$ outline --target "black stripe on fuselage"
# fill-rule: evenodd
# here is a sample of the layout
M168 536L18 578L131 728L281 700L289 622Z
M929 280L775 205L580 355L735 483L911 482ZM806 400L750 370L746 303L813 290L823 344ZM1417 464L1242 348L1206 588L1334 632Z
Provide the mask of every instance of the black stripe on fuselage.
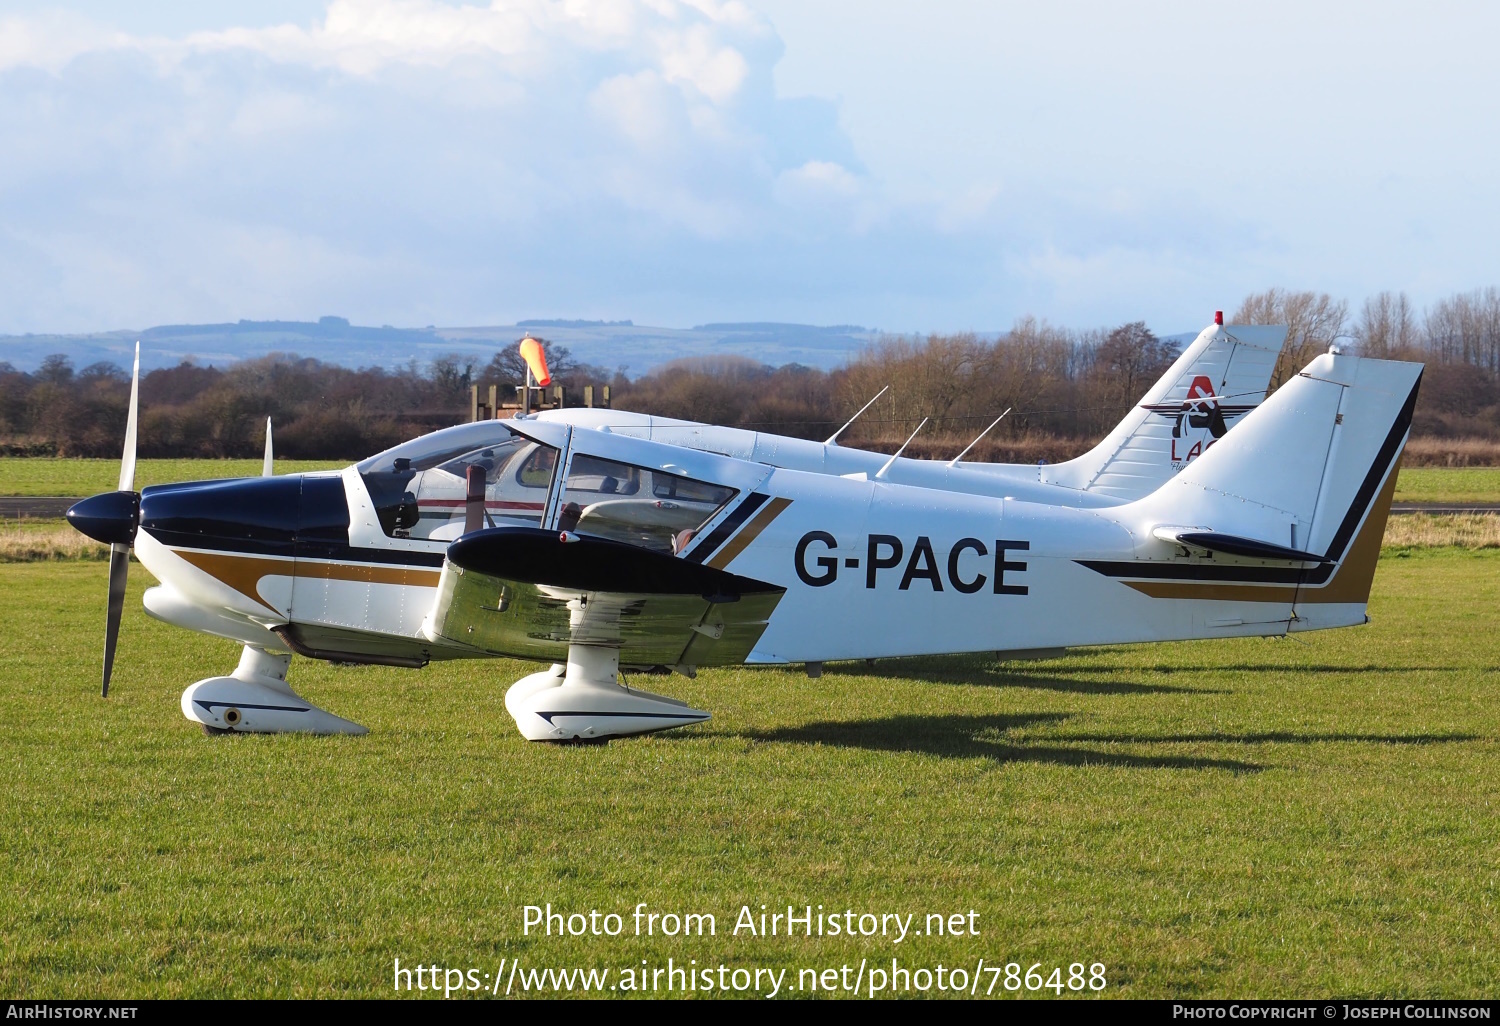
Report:
M426 552L358 547L321 540L315 543L297 542L292 552L283 544L252 539L215 537L203 534L149 530L151 536L168 547L287 558L292 557L350 563L442 568L445 552Z
M1108 577L1159 580L1190 580L1321 585L1331 577L1397 457L1410 426L1421 381L1420 373L1409 395L1361 484L1325 554L1330 561L1310 570L1296 568L1217 566L1198 564L1153 564L1147 561L1121 561L1075 560L1079 564Z
M757 511L769 498L768 494L753 492L704 539L683 558L694 563L702 563L734 535L747 519Z
M1145 561L1074 560L1079 564L1106 576L1138 578L1157 580L1184 580L1266 584L1298 584L1302 579L1300 569L1285 567L1268 567L1204 564L1162 564L1158 566Z

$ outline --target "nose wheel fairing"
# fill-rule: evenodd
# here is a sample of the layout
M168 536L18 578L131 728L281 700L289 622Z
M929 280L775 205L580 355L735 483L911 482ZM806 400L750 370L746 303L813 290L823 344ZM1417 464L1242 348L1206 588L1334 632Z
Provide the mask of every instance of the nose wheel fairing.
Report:
M318 708L297 695L285 681L291 654L270 652L247 645L243 649L239 664L232 675L203 679L188 687L182 695L181 708L187 719L203 724L212 733L260 733L365 734L368 729Z

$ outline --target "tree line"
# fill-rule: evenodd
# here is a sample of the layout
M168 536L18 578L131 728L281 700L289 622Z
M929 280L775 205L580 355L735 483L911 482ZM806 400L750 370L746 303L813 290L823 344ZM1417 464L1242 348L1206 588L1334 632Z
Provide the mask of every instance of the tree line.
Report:
M1140 321L1101 329L1069 329L1026 316L996 342L971 334L883 337L843 367L827 372L794 364L775 368L735 356L678 360L636 377L579 362L564 348L548 344L549 367L575 403L586 385L610 385L615 408L812 438L826 437L887 384L890 388L841 440L890 451L927 417L928 423L909 454L950 457L1005 409L1012 411L970 458L1027 461L1064 459L1085 449L1107 433L1179 352ZM275 420L277 453L288 458L357 459L428 430L467 419L471 385L498 384L505 395L524 380L524 364L510 346L487 362L455 355L394 370L344 367L282 353L223 368L185 363L142 375L140 453L147 457L254 457L261 449L265 417ZM1329 294L1272 289L1248 296L1228 320L1232 323L1286 324L1289 335L1272 381L1273 389L1333 343L1373 356L1424 360L1428 365L1413 429L1449 462L1490 462L1500 457L1500 289L1490 288L1445 297L1419 313L1404 294L1385 292L1366 299L1357 314ZM0 361L0 454L111 457L119 454L128 400L129 376L113 362L76 368L60 353L29 374Z

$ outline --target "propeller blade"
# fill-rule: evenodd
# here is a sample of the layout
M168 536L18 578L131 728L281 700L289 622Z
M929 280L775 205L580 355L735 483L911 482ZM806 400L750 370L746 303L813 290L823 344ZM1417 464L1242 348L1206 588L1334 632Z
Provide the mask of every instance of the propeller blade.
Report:
M107 698L122 616L127 582L130 546L118 542L111 545L108 591L108 601L102 687L102 696Z
M124 447L118 487L118 491L134 491L133 484L136 462L139 380L140 374L140 341L136 343Z
M273 465L272 419L268 416L267 418L262 477L274 476Z
M122 616L127 583L130 542L111 541L106 630L101 695L107 698ZM140 364L140 344L138 340L135 348L127 423L120 471L118 492L133 493L137 454ZM128 534L133 539L136 519L138 515L138 497L132 495L135 505L131 513Z

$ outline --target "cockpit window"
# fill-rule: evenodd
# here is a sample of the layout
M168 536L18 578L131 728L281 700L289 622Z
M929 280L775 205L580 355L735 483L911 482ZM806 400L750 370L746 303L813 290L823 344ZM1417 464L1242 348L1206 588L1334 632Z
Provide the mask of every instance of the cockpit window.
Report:
M574 456L566 479L558 525L560 530L610 539L674 554L684 551L700 528L738 493L735 489L668 473L581 454Z
M369 458L356 466L360 473L385 472L402 469L396 465L404 461L404 469L421 471L445 462L463 453L472 451L482 446L496 444L513 439L517 435L501 421L490 420L465 424L433 432L401 444Z
M544 514L548 491L558 463L558 450L516 434L496 421L463 425L424 436L377 455L357 466L374 503L383 530L390 536L448 541L459 537L465 524L468 467L481 466L485 477L485 526L540 526Z

